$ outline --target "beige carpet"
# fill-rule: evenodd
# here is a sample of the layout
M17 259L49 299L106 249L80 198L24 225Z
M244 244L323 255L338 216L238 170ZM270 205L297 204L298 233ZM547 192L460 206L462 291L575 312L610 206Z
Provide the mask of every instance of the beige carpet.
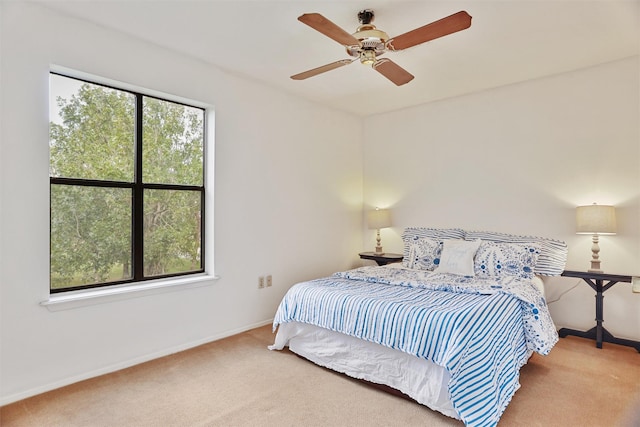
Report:
M408 400L388 394L317 366L286 351L270 351L265 348L273 341L270 326L266 326L193 349L37 396L0 408L0 423L3 427L26 426L328 426L462 426L461 422L446 417ZM521 371L521 387L505 412L499 426L625 426L640 425L640 418L630 413L640 405L640 354L631 348L606 344L604 349L596 349L593 341L570 337L561 340L547 357L535 355Z

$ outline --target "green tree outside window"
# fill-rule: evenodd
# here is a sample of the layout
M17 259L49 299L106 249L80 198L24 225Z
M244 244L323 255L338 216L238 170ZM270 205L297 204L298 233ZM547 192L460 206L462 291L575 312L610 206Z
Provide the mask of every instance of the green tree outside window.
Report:
M78 80L52 73L50 79L52 94L57 93L50 120L51 258L50 280L52 292L86 288L203 271L202 251L204 196L204 109ZM136 198L141 198L143 203L135 203Z

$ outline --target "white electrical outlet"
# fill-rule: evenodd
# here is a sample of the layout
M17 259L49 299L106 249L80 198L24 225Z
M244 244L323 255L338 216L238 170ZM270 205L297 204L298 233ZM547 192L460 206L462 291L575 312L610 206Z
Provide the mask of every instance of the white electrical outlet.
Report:
M267 287L271 287L272 285L272 277L271 275L267 275L266 278L266 285Z
M640 277L635 276L637 277L632 277L632 292L636 293L640 293Z
M264 276L259 276L258 281L258 288L261 289L265 287L265 280Z

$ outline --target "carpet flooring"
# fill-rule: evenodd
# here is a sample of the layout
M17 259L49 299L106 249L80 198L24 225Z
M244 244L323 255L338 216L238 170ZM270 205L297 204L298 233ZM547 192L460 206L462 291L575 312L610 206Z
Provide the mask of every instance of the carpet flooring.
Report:
M145 426L463 426L462 422L447 417L409 400L383 392L370 386L312 364L288 351L269 351L266 347L274 341L269 325L182 352L16 402L0 408L0 425L4 427ZM520 385L498 426L533 426L628 427L640 426L640 354L633 349L605 343L603 349L596 349L593 341L574 337L562 338L547 357L534 355L521 371Z

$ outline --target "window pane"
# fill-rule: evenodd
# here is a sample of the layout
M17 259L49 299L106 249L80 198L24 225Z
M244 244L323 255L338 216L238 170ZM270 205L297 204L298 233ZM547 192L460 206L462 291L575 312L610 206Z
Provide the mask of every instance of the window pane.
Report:
M59 185L51 184L51 289L57 289L130 279L132 275L131 270L132 255L131 250L131 203L132 195L130 189Z
M134 149L135 145L134 126L135 97L130 93L88 83L50 73L50 176L55 177L108 180L132 182L134 175Z
M144 194L144 273L145 277L201 270L201 193L197 191L146 190Z
M143 101L144 118L143 123L143 182L150 183L196 185L200 186L203 182L203 135L204 110L144 96Z

